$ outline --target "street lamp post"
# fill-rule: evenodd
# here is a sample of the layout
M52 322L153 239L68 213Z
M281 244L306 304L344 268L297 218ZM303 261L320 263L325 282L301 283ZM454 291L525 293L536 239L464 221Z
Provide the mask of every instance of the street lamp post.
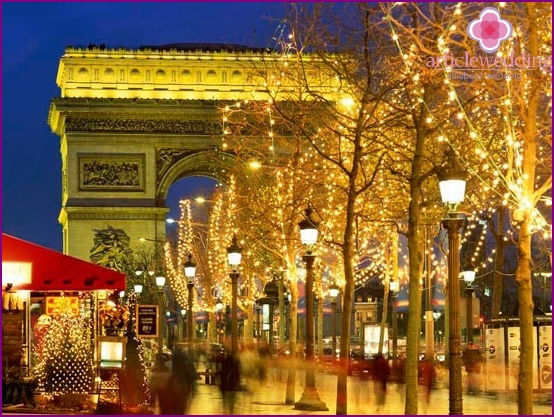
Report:
M186 322L187 314L187 310L185 309L181 309L180 314L181 312L182 324L181 341L184 343L187 337L187 326Z
M449 415L463 415L462 392L462 374L460 315L460 287L459 283L460 265L460 230L464 222L463 213L456 211L457 206L464 200L466 173L459 164L453 151L448 153L449 165L439 173L439 183L442 201L447 205L448 211L447 217L442 222L442 226L446 229L448 237L448 299L449 317L448 321L449 333Z
M339 289L337 285L333 283L329 288L329 293L331 298L332 314L332 343L333 361L335 360L336 356L337 341L336 332L336 312L337 298L339 293Z
M231 335L232 339L231 350L233 355L238 354L238 313L237 309L238 285L238 280L239 276L238 267L240 265L242 249L238 244L236 237L234 235L231 246L227 248L228 258L228 262L231 267L231 271L230 276L232 284L232 306L231 329Z
M217 327L218 341L221 345L223 342L223 319L222 315L223 303L219 297L216 302L217 322Z
M315 386L314 338L314 306L313 283L313 267L315 256L311 251L317 242L318 232L317 223L311 218L312 209L309 205L305 212L305 219L299 222L300 231L302 244L306 247L306 253L303 257L303 260L306 264L306 278L305 287L306 309L306 328L305 332L306 340L306 361L307 361L305 386L301 399L295 405L296 410L327 411L328 409L324 402L320 399Z
M165 365L163 355L164 333L163 329L164 317L165 304L164 299L164 293L165 277L160 274L156 274L156 285L158 288L158 305L159 309L158 320L158 340L157 367L158 371L164 370Z
M189 252L187 261L184 264L184 272L187 279L188 300L187 323L187 338L188 352L191 354L194 335L193 310L193 294L194 284L193 280L195 276L196 270L196 266L192 259L192 254Z
M433 311L433 317L435 322L439 322L438 321L442 315L442 312L440 311ZM440 338L438 338L435 343L436 345L438 349L441 349L440 342ZM441 331L439 330L434 332L439 335L441 334ZM434 342L435 342L435 338L434 337ZM438 326L434 328L436 329Z
M473 293L474 291L472 285L476 275L475 271L474 266L471 262L465 265L461 273L463 279L467 286L466 287L466 342L468 345L473 342Z
M426 301L425 324L426 353L425 356L427 361L434 361L434 325L432 303L432 290L431 267L431 251L429 237L428 224L425 227L425 251L426 255L425 260L426 286Z
M215 309L217 313L217 339L218 343L223 344L223 336L225 328L225 324L223 318L223 302L219 297L215 303Z
M392 324L392 347L393 369L392 367L393 376L397 381L399 377L398 372L398 337L397 314L395 305L396 299L395 301L396 295L399 291L400 287L399 282L391 280L389 283L389 290L392 295L392 318L391 316Z
M130 293L129 300L130 312L131 318L130 322L131 330L131 334L136 335L136 327L137 321L136 312L136 308L141 292L142 294L143 286L140 284L135 284L133 287L134 291Z

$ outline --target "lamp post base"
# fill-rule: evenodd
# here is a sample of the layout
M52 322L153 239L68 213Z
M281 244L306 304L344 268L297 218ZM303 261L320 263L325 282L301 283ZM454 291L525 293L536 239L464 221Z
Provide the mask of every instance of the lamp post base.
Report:
M300 400L294 404L294 409L298 410L319 411L328 411L328 408L324 402L320 398L315 388L305 388L303 392L302 396Z

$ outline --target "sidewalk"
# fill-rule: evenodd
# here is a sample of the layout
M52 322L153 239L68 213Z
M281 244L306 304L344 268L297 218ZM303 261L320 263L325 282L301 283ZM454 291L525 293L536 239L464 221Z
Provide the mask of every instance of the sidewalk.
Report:
M250 415L335 415L336 381L336 375L316 374L316 387L321 399L330 410L313 412L302 410L295 410L293 405L285 405L286 380L279 381L273 373L265 384L259 385L255 392L238 392L235 404L235 414ZM385 407L378 412L373 394L373 380L362 380L356 377L348 377L348 415L404 415L404 405L405 385L392 383L388 385L388 390ZM463 395L463 415L517 415L517 401L512 397L504 396L496 398L488 395ZM213 385L206 385L203 381L199 381L197 394L192 403L188 414L195 415L221 415L223 411L222 397L218 387ZM432 415L449 415L448 389L440 388L432 391L430 403L426 403L425 396L422 388L419 397L419 414ZM551 396L550 403L544 404L534 403L534 415L552 415ZM295 401L299 400L302 394L304 380L302 372L298 372L297 377L295 395Z
M285 405L286 379L284 372L280 379L275 371L269 373L267 383L257 384L254 392L240 392L236 394L235 415L335 415L336 381L336 375L324 374L316 374L316 386L320 399L328 406L328 411L314 411L295 410L293 405ZM378 411L375 400L372 380L362 380L356 376L348 378L348 415L404 415L404 405L405 385L393 383L387 384L387 396L385 406ZM495 397L488 395L463 395L463 415L518 415L516 395L507 394ZM197 393L188 412L189 415L222 415L224 410L222 396L218 386L205 384L203 380L198 380ZM449 415L448 389L443 388L434 389L431 394L430 403L426 403L424 389L420 386L418 414L423 415ZM552 415L551 391L539 397L533 406L533 415ZM32 409L17 409L10 407L3 409L2 415L36 415ZM299 371L296 378L295 401L299 400L303 391L304 373ZM152 410L152 414L158 414L157 403Z

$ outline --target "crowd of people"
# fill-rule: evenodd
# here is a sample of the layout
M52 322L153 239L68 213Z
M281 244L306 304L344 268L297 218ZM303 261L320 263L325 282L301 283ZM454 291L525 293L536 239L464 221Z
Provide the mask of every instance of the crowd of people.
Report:
M174 415L187 413L196 390L196 384L197 376L195 367L192 359L187 353L180 349L173 350L170 366L166 367L167 372L157 374L152 384L154 399L158 401L159 410L161 415Z
M234 354L222 347L199 353L204 366L214 377L211 383L218 385L221 393L223 413L230 415L235 414L235 408L238 392L254 393L266 380L272 358L268 349L258 346L241 346L240 350ZM156 375L152 380L152 391L157 400L160 414L167 415L178 415L187 414L197 389L196 382L200 380L198 370L198 351L188 353L180 349L175 349L165 373ZM388 382L399 382L392 378L397 371L390 365L399 361L393 361L381 354L372 357L371 379L373 379L373 394L377 413L382 412L386 404ZM467 376L467 387L469 395L480 391L479 380L482 357L477 349L465 349L462 357ZM430 360L424 359L418 363L418 381L427 404L430 404L431 394L437 380L436 364ZM280 360L278 366L284 366L286 361Z
M194 360L201 356L205 367L214 377L213 383L219 386L222 397L222 408L225 414L234 415L237 393L241 391L254 392L266 379L269 356L267 349L242 346L241 351L234 354L228 349L222 347L215 350L187 352L181 349L175 349L163 368L163 372L154 372L151 379L152 397L152 405L157 402L159 413L163 415L178 415L187 414L197 389L197 383L200 378Z

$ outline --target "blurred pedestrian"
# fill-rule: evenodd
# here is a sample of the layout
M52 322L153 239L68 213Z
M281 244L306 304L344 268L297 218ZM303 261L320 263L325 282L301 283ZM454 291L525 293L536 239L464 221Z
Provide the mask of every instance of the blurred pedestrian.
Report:
M479 376L481 372L481 364L483 360L482 356L478 349L473 346L469 346L464 350L462 355L462 359L467 375L467 393L471 395L476 395L480 393L480 383Z
M267 379L267 372L271 358L271 353L269 347L267 343L263 343L258 350L258 363L257 361L258 377L260 382L265 383Z
M433 361L428 359L426 359L420 362L419 367L420 382L425 388L426 399L426 403L429 404L431 391L435 383L436 379L436 370Z
M374 361L373 368L374 388L375 398L376 396L377 412L385 405L386 398L387 384L389 376L391 371L389 361L380 353L375 356Z
M402 354L398 354L397 360L393 360L393 365L391 371L391 376L394 375L394 380L395 382L404 383L405 381L405 363L406 361L405 354L400 353Z
M158 387L157 392L159 403L160 414L165 415L170 415L183 414L187 413L196 390L196 371L191 358L183 351L177 348L172 355L171 371L166 381Z
M265 383L266 375L266 367L265 358L261 357L260 352L252 346L244 346L239 355L241 376L241 380L244 384L248 392L252 393L259 389L262 384Z
M220 389L222 394L224 413L230 415L234 415L235 400L236 394L241 388L241 372L239 359L234 355L227 353L221 364L220 379Z

